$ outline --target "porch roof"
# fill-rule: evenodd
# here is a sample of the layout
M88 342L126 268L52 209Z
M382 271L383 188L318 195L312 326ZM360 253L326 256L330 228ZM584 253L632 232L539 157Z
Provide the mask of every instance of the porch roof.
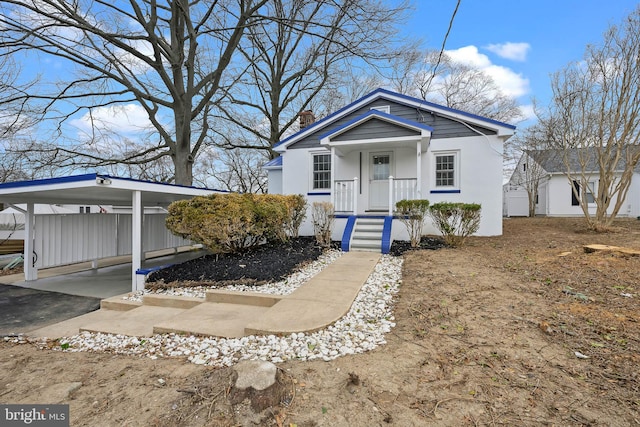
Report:
M373 109L326 133L319 136L320 144L329 147L335 147L340 151L375 145L384 144L415 146L415 142L426 141L431 137L433 130L431 126ZM373 121L380 121L387 124L401 128L407 132L393 137L387 137L371 136L367 135L358 137L347 137L349 133ZM426 151L428 144L424 144L421 151Z

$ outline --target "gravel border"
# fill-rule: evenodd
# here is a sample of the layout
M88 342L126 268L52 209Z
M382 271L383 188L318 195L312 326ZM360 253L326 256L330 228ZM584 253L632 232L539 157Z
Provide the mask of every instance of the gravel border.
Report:
M394 326L393 302L400 285L403 259L384 254L356 298L349 312L334 324L322 330L311 333L295 333L282 337L272 335L262 336L250 336L233 339L162 334L143 338L109 334L84 332L76 336L60 339L55 349L73 352L86 351L145 356L154 359L161 357L185 357L194 364L222 367L232 365L241 360L256 359L266 360L276 363L288 360L331 360L341 356L368 351L386 343L385 336ZM50 348L46 340L18 337L4 340L19 343L35 342L44 348Z

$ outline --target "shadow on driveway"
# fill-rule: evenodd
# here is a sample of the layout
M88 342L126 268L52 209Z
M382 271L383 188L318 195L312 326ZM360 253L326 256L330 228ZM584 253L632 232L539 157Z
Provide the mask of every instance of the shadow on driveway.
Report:
M75 317L99 309L100 305L100 299L25 288L16 286L0 284L0 336L22 333Z

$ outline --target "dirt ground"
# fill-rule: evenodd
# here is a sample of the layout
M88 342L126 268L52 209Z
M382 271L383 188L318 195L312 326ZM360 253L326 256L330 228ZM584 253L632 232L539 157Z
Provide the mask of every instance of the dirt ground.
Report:
M178 359L149 360L134 357L39 350L31 345L0 344L0 403L70 403L71 426L232 426L239 425L316 426L436 425L451 426L506 425L531 426L640 426L640 292L640 257L603 253L585 253L581 245L595 243L640 248L640 220L618 221L614 232L602 234L587 233L580 219L505 219L502 237L470 239L466 248L405 253L403 280L395 310L397 325L387 337L388 343L369 353L339 358L330 362L288 362L278 365L290 391L279 405L252 417L245 403L231 405L227 398L232 380L231 370L197 366Z

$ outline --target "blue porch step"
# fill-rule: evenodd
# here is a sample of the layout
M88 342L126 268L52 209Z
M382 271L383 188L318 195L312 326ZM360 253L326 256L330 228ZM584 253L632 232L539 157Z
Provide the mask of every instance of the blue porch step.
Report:
M389 253L391 242L391 232L393 217L389 216L380 217L358 216L353 215L348 217L343 235L342 246L342 251L368 251L385 253Z

